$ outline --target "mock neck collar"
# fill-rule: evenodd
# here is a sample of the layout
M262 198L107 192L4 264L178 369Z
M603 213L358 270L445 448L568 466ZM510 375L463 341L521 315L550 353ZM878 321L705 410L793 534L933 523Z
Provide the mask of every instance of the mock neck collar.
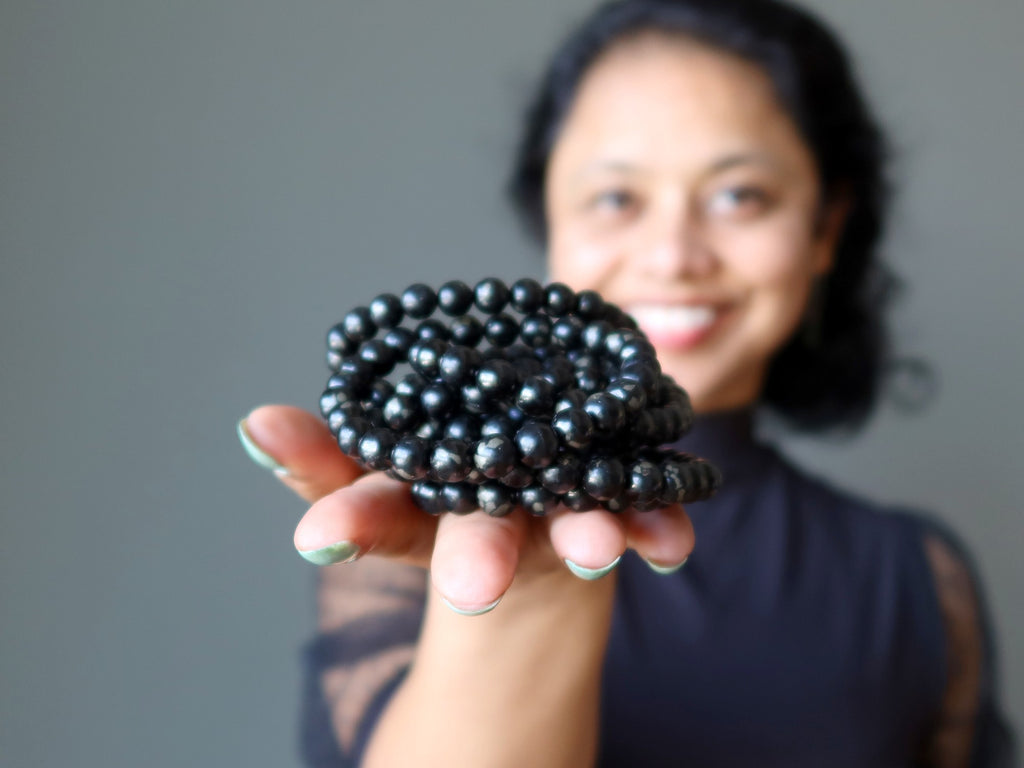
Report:
M675 446L679 450L694 454L715 464L725 475L727 482L755 472L772 453L770 449L758 442L755 436L756 413L753 407L696 415L693 427Z

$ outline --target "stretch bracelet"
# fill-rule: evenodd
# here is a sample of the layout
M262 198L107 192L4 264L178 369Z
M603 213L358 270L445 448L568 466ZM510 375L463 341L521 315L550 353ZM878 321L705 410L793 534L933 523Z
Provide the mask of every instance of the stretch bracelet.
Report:
M490 277L472 288L460 281L449 281L435 291L423 284L412 285L399 296L386 293L347 313L327 334L327 363L332 372L320 400L320 410L342 451L366 467L410 483L413 500L427 513L467 513L477 509L501 517L519 505L534 515L546 515L559 503L579 512L602 507L615 513L631 507L642 510L707 499L721 483L719 470L702 458L658 447L678 440L692 426L693 414L686 392L660 369L655 350L630 316L592 290L576 292L559 282L544 286L529 278L509 285Z

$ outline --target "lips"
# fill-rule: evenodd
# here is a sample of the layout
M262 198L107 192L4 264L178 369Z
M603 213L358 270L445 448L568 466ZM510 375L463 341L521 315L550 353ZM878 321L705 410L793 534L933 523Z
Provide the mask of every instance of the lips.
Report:
M707 338L718 325L724 312L724 307L708 304L667 304L665 305L634 305L628 309L641 328L655 346L662 349L682 351L695 347Z

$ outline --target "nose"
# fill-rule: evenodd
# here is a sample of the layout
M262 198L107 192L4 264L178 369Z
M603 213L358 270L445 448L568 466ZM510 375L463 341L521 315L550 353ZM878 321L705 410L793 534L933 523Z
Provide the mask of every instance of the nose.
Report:
M651 276L668 279L693 279L707 276L714 272L718 263L710 244L702 231L698 220L685 204L677 203L649 220L641 257L643 266Z

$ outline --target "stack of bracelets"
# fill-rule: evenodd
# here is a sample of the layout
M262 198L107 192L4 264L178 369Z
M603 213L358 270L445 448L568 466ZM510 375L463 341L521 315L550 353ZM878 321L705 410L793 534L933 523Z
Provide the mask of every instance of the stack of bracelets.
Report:
M576 292L559 282L545 286L526 278L510 286L490 277L473 287L451 280L436 291L423 284L412 285L399 296L384 294L353 310L327 333L327 361L332 372L319 407L342 451L368 468L410 483L414 503L427 512L464 514L479 508L492 516L503 516L519 505L534 515L544 515L560 503L575 511L647 509L707 499L722 481L718 469L698 457L657 447L677 441L691 426L693 417L687 393L662 372L651 344L628 315L593 291Z

